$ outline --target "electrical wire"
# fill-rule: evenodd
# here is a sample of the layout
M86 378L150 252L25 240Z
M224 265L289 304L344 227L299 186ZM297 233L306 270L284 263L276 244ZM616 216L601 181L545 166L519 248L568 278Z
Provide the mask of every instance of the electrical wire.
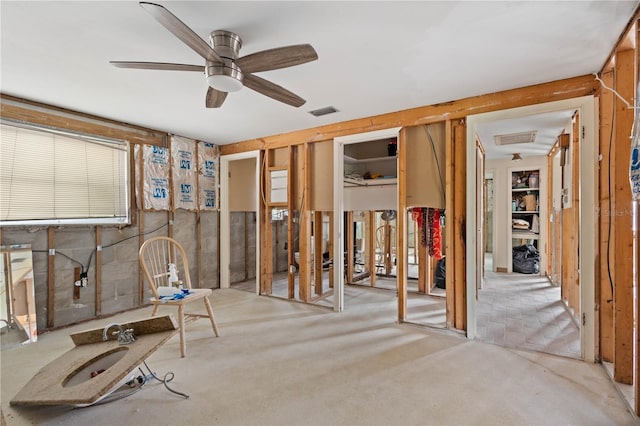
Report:
M161 379L154 373L152 371L145 361L143 361L144 365L148 369L149 373L154 379L163 383L166 389L173 393L181 396L185 398L185 399L189 399L190 396L184 393L175 390L169 387L168 384L170 382L174 379L175 375L173 372L168 372L164 375L162 379Z
M615 102L612 98L612 104L611 125L608 152L608 196L608 208L609 210L607 214L609 215L607 237L607 269L611 292L611 299L606 300L609 304L613 301L614 289L614 283L611 270L611 245L612 223L613 218L612 211L613 205L612 207L611 172L611 160L612 148L614 143L613 138L614 140L615 106ZM600 81L603 87L607 88L603 81L598 78L596 73L596 78ZM614 93L618 94L614 89L610 89ZM615 85L615 74L613 79Z
M58 254L68 259L77 264L81 266L81 273L88 273L93 257L97 249L93 249L90 254L89 259L86 266L81 262L56 249L54 254ZM133 238L141 236L145 236L155 232L169 225L166 223L152 230L145 232L141 234L136 234L125 238L107 245L102 246L102 248L109 248ZM48 250L32 250L33 253L48 253Z

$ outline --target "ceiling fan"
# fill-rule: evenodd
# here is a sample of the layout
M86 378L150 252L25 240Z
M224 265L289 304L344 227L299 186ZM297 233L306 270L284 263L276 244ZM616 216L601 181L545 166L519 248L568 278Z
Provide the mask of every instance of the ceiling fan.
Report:
M162 25L184 43L205 59L205 66L169 63L149 62L109 61L112 65L121 68L154 70L191 71L204 72L209 86L206 95L206 108L218 108L223 104L229 92L238 91L244 86L276 100L298 108L305 103L304 99L276 84L255 75L253 73L280 69L313 61L318 58L316 51L310 44L291 45L257 52L243 57L237 57L243 42L237 34L223 30L212 31L209 45L190 28L163 6L147 2L140 2L140 5Z

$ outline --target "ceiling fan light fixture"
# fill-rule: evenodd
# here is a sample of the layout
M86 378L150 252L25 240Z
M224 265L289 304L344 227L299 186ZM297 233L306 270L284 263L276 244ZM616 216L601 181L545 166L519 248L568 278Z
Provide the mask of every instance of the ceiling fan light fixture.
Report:
M520 154L521 153L513 153L512 157L512 161L518 161L522 160L522 158Z
M224 63L216 63L207 61L206 68L206 77L208 85L217 90L224 92L235 92L240 90L243 86L244 75L238 66L232 61L224 58Z

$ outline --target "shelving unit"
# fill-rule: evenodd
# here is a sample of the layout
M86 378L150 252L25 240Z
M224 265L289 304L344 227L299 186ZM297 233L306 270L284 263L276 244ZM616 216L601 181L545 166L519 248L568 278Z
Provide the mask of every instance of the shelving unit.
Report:
M540 169L529 169L521 171L515 171L511 173L512 184L511 193L511 224L512 246L528 243L538 246L540 235L541 226L540 215Z
M395 137L376 140L347 145L344 148L344 169L345 175L343 179L344 189L345 210L373 210L396 209L397 203L397 156L390 149L390 145L396 143Z

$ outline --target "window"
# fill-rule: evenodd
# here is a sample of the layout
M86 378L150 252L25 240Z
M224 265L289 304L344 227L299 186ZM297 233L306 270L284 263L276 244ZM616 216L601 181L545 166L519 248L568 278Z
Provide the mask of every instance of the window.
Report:
M0 225L53 225L76 224L129 224L129 196L128 169L129 147L126 141L116 140L1 120L0 125Z

